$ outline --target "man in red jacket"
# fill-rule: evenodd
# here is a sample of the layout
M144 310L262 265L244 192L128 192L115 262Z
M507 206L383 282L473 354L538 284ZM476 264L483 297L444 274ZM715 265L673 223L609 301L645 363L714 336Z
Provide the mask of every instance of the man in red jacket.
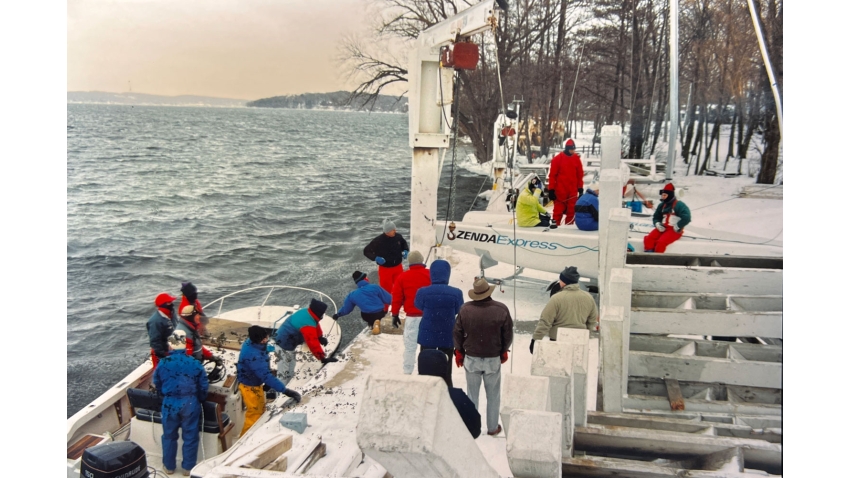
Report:
M412 374L416 357L417 342L420 322L422 317L422 311L414 306L414 302L417 292L420 288L431 285L430 272L425 266L422 254L417 251L412 251L408 257L409 269L398 276L393 286L391 311L393 319L393 325L396 329L401 322L399 316L400 311L403 305L406 315L403 334L405 350L404 349L403 370L405 374Z
M570 225L574 223L575 217L575 205L578 198L583 192L583 178L584 174L581 157L575 152L575 142L571 139L567 139L564 146L564 151L556 155L551 162L549 174L549 190L555 193L552 219L555 224L560 226L562 217L566 211L565 225Z

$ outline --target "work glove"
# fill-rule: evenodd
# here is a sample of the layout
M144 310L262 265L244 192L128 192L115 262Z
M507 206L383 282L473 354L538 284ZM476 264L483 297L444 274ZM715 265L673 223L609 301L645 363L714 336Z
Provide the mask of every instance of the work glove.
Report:
M502 353L500 358L501 364L504 364L508 359L508 351L504 351L506 352Z
M333 314L332 319L336 321L339 319L339 314Z
M318 339L319 343L323 346L327 346L328 342L327 338L323 336L320 336Z
M392 324L394 328L399 328L399 327L401 323L400 317L397 315L393 315L392 318Z
M337 358L333 357L329 357L321 360L321 363L324 364L336 362L340 361Z
M578 188L578 197L581 197L584 193L584 189L582 188Z
M403 249L402 254L403 259L407 259L409 252L408 250L404 250Z
M378 265L382 265L385 264L386 260L382 257L381 256L377 256L375 260L375 261Z
M287 396L295 400L297 402L295 403L300 403L302 398L300 393L290 389L285 389L282 393Z
M662 233L666 231L666 228L662 223L658 222L659 223L655 223L655 227L658 231Z
M530 349L529 349L532 354L533 354L534 342L535 342L533 338L530 343Z
M459 350L455 350L454 355L455 353L455 362L457 367L459 368L463 366L464 356L463 352Z
M681 228L677 224L673 226L674 231L677 233L681 232Z

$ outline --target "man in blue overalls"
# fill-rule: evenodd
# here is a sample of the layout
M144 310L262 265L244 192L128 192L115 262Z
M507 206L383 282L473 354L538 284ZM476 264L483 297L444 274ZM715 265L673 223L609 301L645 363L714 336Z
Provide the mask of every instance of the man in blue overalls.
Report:
M163 433L162 437L163 453L162 461L167 475L175 472L178 437L178 429L182 429L183 446L182 451L182 465L184 475L189 477L189 472L197 463L197 453L199 444L202 406L208 392L208 381L205 369L199 361L186 354L186 342L185 331L176 330L169 340L173 349L168 357L161 359L154 373L153 381L156 388L164 397L162 407L162 419Z

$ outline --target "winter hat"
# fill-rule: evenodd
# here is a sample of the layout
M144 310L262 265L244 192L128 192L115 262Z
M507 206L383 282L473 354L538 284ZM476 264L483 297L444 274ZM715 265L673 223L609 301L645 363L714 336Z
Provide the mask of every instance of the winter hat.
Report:
M567 285L577 283L580 276L575 266L569 266L564 269L559 275L559 279Z
M588 191L594 191L597 195L599 191L599 184L597 183L591 183L587 188Z
M323 316L328 307L326 303L316 299L312 299L309 306L309 310L315 314L320 320Z
M184 330L175 329L171 336L169 336L168 341L170 345L173 350L186 350L186 334Z
M186 318L191 318L195 313L195 309L194 305L187 305L182 308L180 312L180 316Z
M485 278L477 278L473 284L473 289L468 290L468 295L472 300L477 301L490 297L496 286L488 283Z
M161 293L155 297L155 305L158 307L162 307L166 304L174 302L177 298L166 293Z
M190 282L182 282L181 285L181 292L186 298L189 302L194 303L197 298L197 287Z
M664 188L659 191L659 194L667 194L668 196L667 201L668 201L672 200L675 196L675 188L673 184L669 183L664 186Z
M444 352L434 349L429 349L420 351L418 358L418 370L420 375L434 376L443 378L448 386L448 380L446 376L449 370L447 362L448 358Z
M564 144L564 150L571 149L575 149L575 145L574 141L570 138L571 139L567 139Z
M386 219L385 219L382 224L382 229L385 234L390 232L397 229L393 221Z
M248 336L252 343L258 344L262 342L265 338L269 336L268 330L260 326L253 325L248 328Z
M409 253L408 257L408 261L409 265L420 264L424 264L424 259L422 255L419 251L414 250Z
M355 271L352 275L352 277L355 283L357 283L367 278L367 274L363 272L359 271Z

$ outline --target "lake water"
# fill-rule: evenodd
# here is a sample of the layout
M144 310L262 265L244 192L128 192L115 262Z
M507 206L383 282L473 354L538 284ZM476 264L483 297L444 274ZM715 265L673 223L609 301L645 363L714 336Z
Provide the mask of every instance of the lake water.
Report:
M67 413L69 417L130 372L150 354L145 324L154 311L153 298L162 291L179 297L180 282L189 280L198 286L201 303L247 287L276 284L294 285L318 290L330 295L339 306L354 286L350 273L361 269L376 278L376 266L362 255L362 248L381 231L382 218L392 219L403 236L409 240L410 176L411 153L407 143L407 115L328 111L238 108L155 107L69 104L67 114ZM458 178L457 213L468 209L483 177L460 171ZM344 346L365 326L357 311L340 320ZM438 211L445 211L451 152L443 171Z

